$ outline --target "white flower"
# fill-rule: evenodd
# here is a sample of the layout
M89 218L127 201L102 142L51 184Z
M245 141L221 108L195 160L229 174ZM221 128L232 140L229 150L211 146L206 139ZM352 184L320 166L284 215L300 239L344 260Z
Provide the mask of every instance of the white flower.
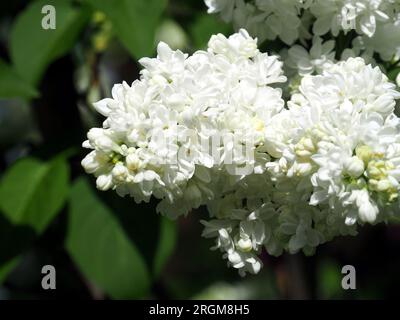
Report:
M300 87L300 91L310 102L312 106L321 109L318 104L328 109L340 107L344 109L358 110L364 113L371 112L376 112L386 117L394 111L395 99L400 97L393 84L389 82L387 78L378 67L373 67L365 64L364 60L360 58L349 58L348 60L335 64L327 64L322 76L309 77L304 78Z
M317 21L315 22L313 31L318 35L322 35L330 31L336 37L341 29L346 32L355 28L360 34L364 34L370 37L375 33L377 21L387 21L390 19L388 14L391 8L390 0L388 1L380 0L376 1L366 0L343 0L339 1L335 0L315 0L310 9L313 14L317 17Z
M314 253L315 247L325 241L323 235L312 227L313 219L312 211L313 209L305 205L300 205L294 210L289 209L291 208L285 207L279 218L280 222L280 229L283 234L290 236L287 246L290 253L295 253L302 249L303 249L305 253L310 254Z
M86 172L95 176L97 188L101 190L113 190L120 196L130 195L137 202L148 201L153 197L159 200L157 211L172 218L188 214L192 210L206 205L211 220L201 222L204 226L203 237L215 239L214 249L219 249L229 265L242 275L258 273L263 265L260 255L263 250L276 257L283 252L313 254L317 246L340 235L356 235L358 225L386 221L400 210L400 119L393 113L400 94L378 66L372 66L359 56L335 63L334 41L315 36L310 51L305 50L307 34L304 30L315 20L314 28L321 34L355 30L359 35L353 40L353 48L343 53L342 57L362 54L370 60L377 51L385 60L398 49L398 41L387 50L377 47L379 33L397 24L399 7L390 0L369 1L365 0L276 0L234 1L208 0L209 12L219 12L227 20L242 21L263 38L280 38L288 44L300 39L303 46L297 44L288 49L286 62L289 72L299 73L292 80L292 92L286 108L278 85L286 81L279 58L259 51L256 39L243 29L228 38L220 34L211 37L206 51L198 51L191 55L173 50L163 43L158 44L156 58L142 58L140 78L129 85L124 82L113 87L112 96L94 104L95 109L105 117L102 128L90 128L83 146L91 150L81 162Z
M223 55L228 58L234 62L241 58L252 58L259 54L259 51L257 47L257 39L251 38L247 32L242 28L239 32L233 35L227 39L224 35L220 34L212 36L208 44L209 51L215 54L219 54Z
M298 39L304 45L305 41L312 37L308 30L312 30L314 36L324 36L329 33L336 37L342 32L347 35L352 31L360 38L363 44L363 51L367 52L363 58L372 57L374 52L378 52L383 60L390 61L394 55L399 54L400 50L399 34L400 30L400 7L396 1L392 0L252 0L248 1L240 0L229 1L225 0L205 0L209 13L218 13L226 22L232 21L235 29L246 28L252 36L257 36L262 43L265 39L274 40L278 37L286 44L292 46ZM345 58L349 57L348 51Z
M264 0L256 0L255 2L257 9L261 12L264 17L264 27L266 30L266 37L269 39L274 39L279 36L286 44L293 44L298 37L301 24L301 20L299 16L300 9L303 7L303 1L295 0L274 0L270 1Z
M288 57L285 61L287 67L297 70L300 75L303 76L307 74L321 73L323 69L326 64L334 62L335 58L335 54L334 49L335 43L332 39L323 43L320 37L317 36L313 38L313 44L309 52L303 47L299 45L295 45L291 47L288 51Z
M229 21L232 19L234 4L235 6L235 1L229 0L205 0L205 2L208 7L208 13L217 13L221 12L222 16L225 21Z
M218 224L220 220L231 226L220 234L204 231L208 236L217 237L217 247L226 252L224 256L241 274L252 270L246 259L250 259L258 267L256 257L263 247L271 254L278 255L284 250L294 253L301 250L306 254L313 254L317 246L339 235L356 235L358 224L375 223L386 220L398 211L400 184L400 120L393 114L395 101L400 95L379 68L366 65L361 58L350 58L346 61L325 65L320 75L308 75L303 78L297 94L293 94L288 104L289 110L284 109L271 118L264 131L264 150L273 158L265 164L267 170L259 174L254 173L232 183L222 175L220 182L221 189L209 204L209 210L214 219L212 224Z
M174 52L162 41L157 48L157 58L143 58L139 61L143 66L140 79L133 82L131 86L125 83L115 85L112 90L112 98L106 98L94 104L95 109L106 117L102 128L93 128L88 133L88 140L84 142L84 147L94 150L81 162L86 171L98 177L97 187L102 190L114 189L120 196L130 195L136 202L147 201L153 196L160 200L157 210L172 217L186 214L192 209L205 204L213 198L215 185L221 173L230 171L248 175L255 170L261 171L269 156L262 153L265 126L273 116L284 108L281 90L270 86L275 83L285 81L281 63L277 57L260 53L257 47L257 39L251 38L245 29L227 38L220 34L211 37L207 51L197 51L191 57L178 50ZM250 166L246 172L243 166ZM212 149L208 148L212 141Z
M279 36L286 44L293 44L295 40L299 37L299 30L302 22L299 16L301 9L307 6L304 0L259 0L251 1L237 0L233 1L219 0L204 0L208 8L208 13L219 13L225 22L232 21L236 29L245 28L253 35L258 37L262 42L266 39L274 39Z
M235 242L231 235L237 227L237 223L229 220L213 220L211 221L202 221L206 228L203 232L203 237L217 237L214 249L219 249L224 252L223 258L228 259L228 264L239 270L239 274L243 276L248 272L255 274L259 272L262 266L262 263L252 251L252 244L249 236L242 231L242 238L240 238Z
M400 53L400 41L398 40L400 36L400 18L396 22L392 23L379 24L376 31L372 37L362 36L360 42L362 42L363 50L370 56L372 56L374 52L378 53L381 59L385 61L391 61L394 57Z
M346 217L347 223L353 224L359 220L363 222L376 222L379 212L393 205L397 200L399 190L397 176L390 173L398 170L392 160L394 151L400 137L399 119L393 114L396 99L400 97L394 86L380 70L364 64L363 60L350 58L346 61L327 66L321 75L304 77L299 89L301 94L294 95L289 103L290 110L273 118L271 131L266 130L266 144L274 148L268 150L280 158L276 165L269 164L270 172L279 179L288 178L299 187L307 189L311 186L310 205L327 205L335 212L339 212ZM294 177L302 177L297 183Z
M364 166L364 162L359 158L357 156L353 156L351 157L346 159L344 165L345 172L351 177L353 178L357 178L361 176L364 172L365 170Z

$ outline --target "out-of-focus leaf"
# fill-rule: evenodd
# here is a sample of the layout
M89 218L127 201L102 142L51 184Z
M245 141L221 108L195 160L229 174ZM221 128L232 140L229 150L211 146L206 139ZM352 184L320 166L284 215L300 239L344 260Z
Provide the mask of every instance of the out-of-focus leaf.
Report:
M40 142L40 133L36 121L34 111L27 99L8 99L0 100L0 150L11 150L5 154L7 162L13 163L14 159L24 154L24 152L28 149L22 145L27 142L35 143Z
M36 85L46 68L51 62L65 54L73 45L86 21L87 15L86 10L75 7L67 0L43 0L32 2L17 18L13 26L10 39L10 50L12 60L19 74L29 82ZM42 19L46 16L41 12L43 5L53 5L56 10L56 29L48 29L46 30L42 28Z
M218 17L214 15L200 15L195 21L192 25L190 29L190 34L193 40L193 43L196 49L202 49L206 48L209 40L212 35L220 33L227 35L232 31L230 26L218 19Z
M8 276L12 270L16 267L19 261L19 258L17 257L0 266L0 284L4 282L4 281Z
M117 1L103 0L87 0L94 8L103 12L112 22L114 31L119 39L129 52L133 56L137 59L146 56L152 56L155 46L155 34L160 21L161 16L167 4L167 0L121 0Z
M176 223L164 217L160 217L160 233L158 242L158 246L155 253L153 271L155 278L159 276L168 259L172 253L175 247L176 239Z
M266 299L277 299L278 297L275 280L271 271L264 271L253 278L249 277L239 281L225 282L220 281L212 283L211 285L206 287L201 291L193 296L192 299L197 300L231 300Z
M4 175L0 183L0 207L1 211L0 218L0 283L4 280L17 264L19 260L19 255L28 248L36 236L44 231L48 225L64 204L68 193L69 175L69 168L63 156L61 155L48 162L43 162L33 158L26 158L19 161L10 168Z
M33 228L28 226L14 226L0 211L0 266L2 266L18 256L23 252L27 250L35 238L36 234Z
M188 46L188 38L185 31L178 23L171 19L167 19L162 22L159 27L156 34L156 42L162 41L166 43L174 50L178 49L183 50Z
M140 251L143 258L149 270L155 278L160 275L162 270L174 248L176 232L175 227L176 222L156 214L156 209L157 201L151 201L148 203L135 204L131 197L120 197L113 191L108 193L102 193L102 200L113 213L115 217L119 222L128 238L134 243Z
M34 87L33 87L18 75L13 68L0 59L0 98L12 98L19 97L29 99L37 96L38 94Z
M127 236L112 212L93 192L86 179L80 177L73 186L70 198L70 209L69 226L66 244L69 252L83 274L91 281L114 298L120 299L144 297L148 291L150 283L149 274L144 260L134 244Z
M331 260L324 260L320 265L318 269L317 278L318 290L319 298L326 299L334 298L338 298L343 291L341 284L342 279L341 268L335 261Z
M396 80L397 75L400 73L400 67L398 67L388 72L388 77L391 81L395 82Z
M38 233L43 231L63 206L68 195L69 179L69 167L63 157L58 157L48 162L43 162L33 158L24 158L13 165L4 175L0 183L0 208L7 219L13 224L31 226Z

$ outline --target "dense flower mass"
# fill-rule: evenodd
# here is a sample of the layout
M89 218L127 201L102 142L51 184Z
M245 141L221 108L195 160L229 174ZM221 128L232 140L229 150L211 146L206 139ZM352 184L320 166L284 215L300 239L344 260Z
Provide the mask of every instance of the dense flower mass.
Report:
M95 109L107 118L101 128L92 128L83 146L94 150L81 162L86 171L97 176L97 187L102 190L115 189L120 196L131 195L137 202L148 201L151 196L161 199L158 210L170 216L185 214L214 197L214 184L220 174L237 170L245 170L246 166L263 167L268 158L263 149L263 130L273 116L281 111L284 106L280 89L270 87L275 83L285 81L281 62L274 56L258 52L256 40L248 36L246 31L242 30L228 39L220 34L210 39L208 51L199 51L191 56L172 50L164 43L158 45L158 57L154 59L146 58L139 60L144 67L140 78L130 86L126 83L115 85L112 91L112 99L107 98L96 103ZM247 146L248 150L241 150L243 145Z
M235 28L245 27L251 34L258 37L260 41L271 40L279 38L288 45L292 45L298 40L302 42L315 36L321 36L329 34L336 37L341 33L345 35L350 35L353 43L351 49L355 55L367 54L371 58L375 52L379 54L383 60L391 60L395 54L399 55L400 49L400 2L396 0L253 0L249 1L239 0L205 0L209 13L218 13L227 23L232 20Z
M214 249L219 249L228 263L242 274L259 272L262 266L260 254L263 249L276 257L284 252L313 254L317 246L341 235L356 235L359 224L385 222L400 213L400 120L395 114L396 101L400 94L379 67L343 51L343 61L336 61L334 40L323 40L324 30L337 34L338 30L348 31L346 23L355 23L354 30L362 36L371 38L377 33L381 23L391 23L399 8L394 1L262 1L253 2L208 0L209 12L219 12L227 20L235 19L246 10L253 12L246 19L257 18L257 25L264 21L284 41L291 42L300 37L306 8L314 17L315 34L310 52L297 44L285 51L285 69L290 78L290 98L285 105L282 95L286 80L280 58L259 52L256 41L243 28L228 38L220 34L211 37L206 51L198 51L191 55L172 50L164 43L158 44L157 57L140 59L143 68L140 78L131 85L126 83L114 85L112 96L95 103L95 109L106 118L102 128L91 129L83 146L92 150L81 162L85 170L97 177L97 187L101 190L113 189L121 196L132 196L136 202L147 201L152 197L159 199L158 211L173 218L187 214L193 209L204 205L208 210L211 219L201 221L204 226L203 237L216 239ZM285 19L294 22L279 25Z

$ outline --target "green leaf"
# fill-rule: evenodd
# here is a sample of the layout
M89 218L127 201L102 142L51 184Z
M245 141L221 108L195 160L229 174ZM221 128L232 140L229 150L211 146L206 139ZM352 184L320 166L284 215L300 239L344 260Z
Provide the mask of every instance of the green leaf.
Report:
M342 278L341 271L341 267L335 261L331 260L323 260L320 265L318 269L317 278L318 289L319 298L326 299L338 298L343 292L341 285Z
M395 68L388 72L388 77L391 81L395 82L396 80L397 75L400 73L400 67L396 67L398 68Z
M192 40L193 38L193 43L196 49L202 49L206 48L209 40L212 35L220 33L227 35L232 32L231 26L227 24L220 20L217 16L213 15L200 15L195 21L190 28L190 33Z
M158 247L157 247L154 259L153 273L155 277L158 277L173 251L175 247L176 239L176 223L164 217L160 217L161 221L160 222L160 233L158 243Z
M150 284L149 274L144 260L133 242L129 239L124 230L108 207L96 196L85 178L79 178L73 186L70 198L70 208L69 225L66 245L69 252L75 262L86 277L106 292L113 298L119 299L136 298L142 298L147 294Z
M20 261L19 257L17 257L0 266L0 284L4 282L13 269L17 266L19 261Z
M12 28L10 40L10 52L12 60L19 74L30 83L36 85L47 67L51 62L65 54L72 47L87 19L87 12L79 8L73 7L69 1L65 0L41 1L34 1L18 16ZM42 20L45 16L41 11L43 6L48 4L53 5L56 10L56 29L48 29L46 30L42 28Z
M26 225L30 226L38 233L43 232L48 225L63 206L68 195L69 179L69 167L64 158L58 157L48 162L43 162L33 158L25 158L18 161L4 175L0 183L0 208L7 219L14 225Z
M0 266L2 266L18 256L23 252L27 250L37 236L33 228L28 226L15 226L6 218L4 214L0 214Z
M174 248L175 244L176 230L174 222L156 213L157 200L152 199L149 203L145 203L135 204L130 197L120 197L113 191L108 193L102 193L101 198L103 202L112 212L115 217L123 228L125 233L129 238L139 249L146 264L153 277L157 278L160 274ZM131 211L140 212L140 214L136 214Z
M162 14L167 4L168 0L120 0L116 1L104 0L87 0L93 8L102 11L111 21L116 35L132 56L138 59L145 56L152 56L155 48L155 36L160 20Z
M37 96L38 94L34 87L33 87L18 75L16 71L10 66L0 59L0 98L12 98L19 97L29 99Z

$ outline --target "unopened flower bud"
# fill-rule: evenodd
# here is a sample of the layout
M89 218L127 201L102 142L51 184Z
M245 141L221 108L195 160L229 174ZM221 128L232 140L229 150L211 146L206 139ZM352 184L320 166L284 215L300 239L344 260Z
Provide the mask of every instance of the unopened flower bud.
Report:
M364 164L364 163L361 159L356 156L354 156L346 160L344 166L346 171L351 177L356 178L357 178L362 175L365 169Z
M109 175L101 175L97 178L96 183L97 188L102 191L105 191L111 188L112 184L112 175L108 174Z

